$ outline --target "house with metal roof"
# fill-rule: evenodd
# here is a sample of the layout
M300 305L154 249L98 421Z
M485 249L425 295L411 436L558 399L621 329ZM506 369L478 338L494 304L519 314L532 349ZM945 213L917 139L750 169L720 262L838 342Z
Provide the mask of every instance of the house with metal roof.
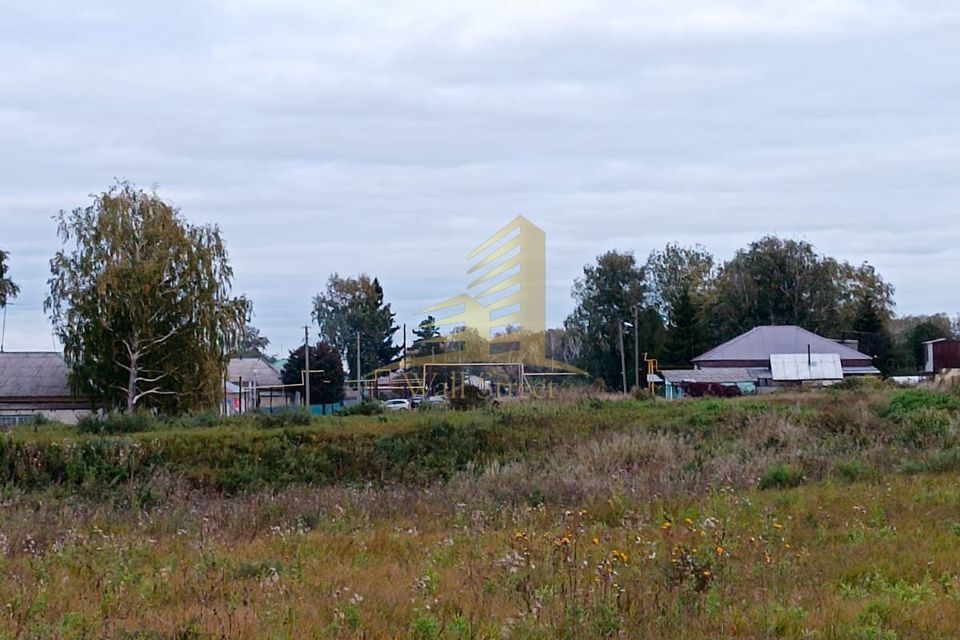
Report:
M0 352L0 426L7 426L31 420L37 414L72 425L83 415L89 413L90 403L86 399L76 397L72 392L69 381L69 370L61 354L53 352Z
M823 337L797 326L765 326L757 327L693 359L692 364L698 369L725 367L770 367L771 356L779 354L790 354L808 356L829 354L838 356L845 374L856 375L872 374L879 375L879 371L874 366L872 357L862 353L843 343Z
M761 326L753 329L693 359L694 369L662 371L667 399L686 396L685 390L700 390L705 385L717 385L729 388L736 387L740 393L760 392L776 388L810 384L827 385L842 381L846 376L879 375L880 371L874 366L871 356L861 353L847 344L825 338L797 326Z

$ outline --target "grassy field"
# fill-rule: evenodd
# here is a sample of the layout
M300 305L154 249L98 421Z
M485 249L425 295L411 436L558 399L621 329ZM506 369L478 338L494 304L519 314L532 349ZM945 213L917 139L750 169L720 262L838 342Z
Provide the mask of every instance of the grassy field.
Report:
M870 388L740 399L666 402L583 400L488 411L320 419L301 425L191 418L168 424L141 423L120 434L82 434L65 427L20 428L0 438L0 638L572 638L956 638L960 631L960 397L929 392Z

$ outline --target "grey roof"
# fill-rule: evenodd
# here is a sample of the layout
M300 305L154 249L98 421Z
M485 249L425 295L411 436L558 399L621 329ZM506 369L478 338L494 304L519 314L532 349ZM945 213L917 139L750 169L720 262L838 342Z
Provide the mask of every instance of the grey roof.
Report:
M661 374L668 383L675 384L686 382L707 383L726 383L755 382L759 379L758 370L745 368L729 368L717 367L717 368L681 370L661 370Z
M807 353L809 346L812 353L821 354L838 354L842 360L864 360L871 361L871 357L847 346L820 336L797 326L765 326L757 327L695 358L692 362L727 361L753 361L768 360L772 354L782 354Z
M0 400L19 398L70 398L72 395L69 384L69 370L61 355L54 352L8 352L0 354Z
M228 368L228 381L237 382L242 378L244 386L254 382L257 386L270 386L282 384L279 371L270 363L259 357L251 358L234 358L230 360Z
M872 375L877 376L881 375L881 371L877 368L873 366L853 366L851 367L843 367L843 373L845 376L850 375Z

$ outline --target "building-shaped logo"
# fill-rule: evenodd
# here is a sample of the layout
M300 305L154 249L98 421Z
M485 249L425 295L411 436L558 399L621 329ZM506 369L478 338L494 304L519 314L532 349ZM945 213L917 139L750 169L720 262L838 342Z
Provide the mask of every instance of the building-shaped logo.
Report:
M492 345L517 343L520 336L539 336L540 345L539 356L543 355L542 340L546 327L546 245L544 232L521 214L515 218L468 254L467 259L470 263L467 274L471 280L467 286L467 292L427 308L424 312L440 314L439 327L461 327L474 330L482 339L490 341ZM500 353L505 354L515 350L507 349Z

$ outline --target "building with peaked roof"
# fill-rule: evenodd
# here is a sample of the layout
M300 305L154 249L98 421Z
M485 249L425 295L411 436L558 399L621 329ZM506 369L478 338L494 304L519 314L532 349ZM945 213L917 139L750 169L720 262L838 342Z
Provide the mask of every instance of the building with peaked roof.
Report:
M714 368L759 367L766 368L770 367L771 356L788 354L817 355L836 354L839 358L845 374L870 374L877 375L881 372L874 367L871 356L864 354L845 344L825 338L797 326L783 325L785 326L765 326L757 327L693 359L692 363L696 369Z
M267 386L276 386L282 384L280 372L275 366L265 359L260 357L245 357L241 358L232 358L228 365L228 380L234 382L242 380L245 386L249 383L262 387Z
M834 384L848 376L879 375L880 371L873 365L871 357L858 351L848 344L828 339L796 326L762 326L747 332L693 359L694 369L662 371L667 399L680 398L701 390L706 386L736 388L739 393L765 392L782 387L791 387L811 384L820 386Z
M282 407L288 405L288 398L282 386L281 372L272 364L262 357L231 358L228 364L227 382L237 386L239 390L236 394L225 394L228 401L223 408L223 412L231 415L263 407Z
M5 426L28 420L37 414L72 425L83 415L89 412L90 404L86 399L73 396L69 381L69 370L61 354L53 352L0 352L0 426Z

